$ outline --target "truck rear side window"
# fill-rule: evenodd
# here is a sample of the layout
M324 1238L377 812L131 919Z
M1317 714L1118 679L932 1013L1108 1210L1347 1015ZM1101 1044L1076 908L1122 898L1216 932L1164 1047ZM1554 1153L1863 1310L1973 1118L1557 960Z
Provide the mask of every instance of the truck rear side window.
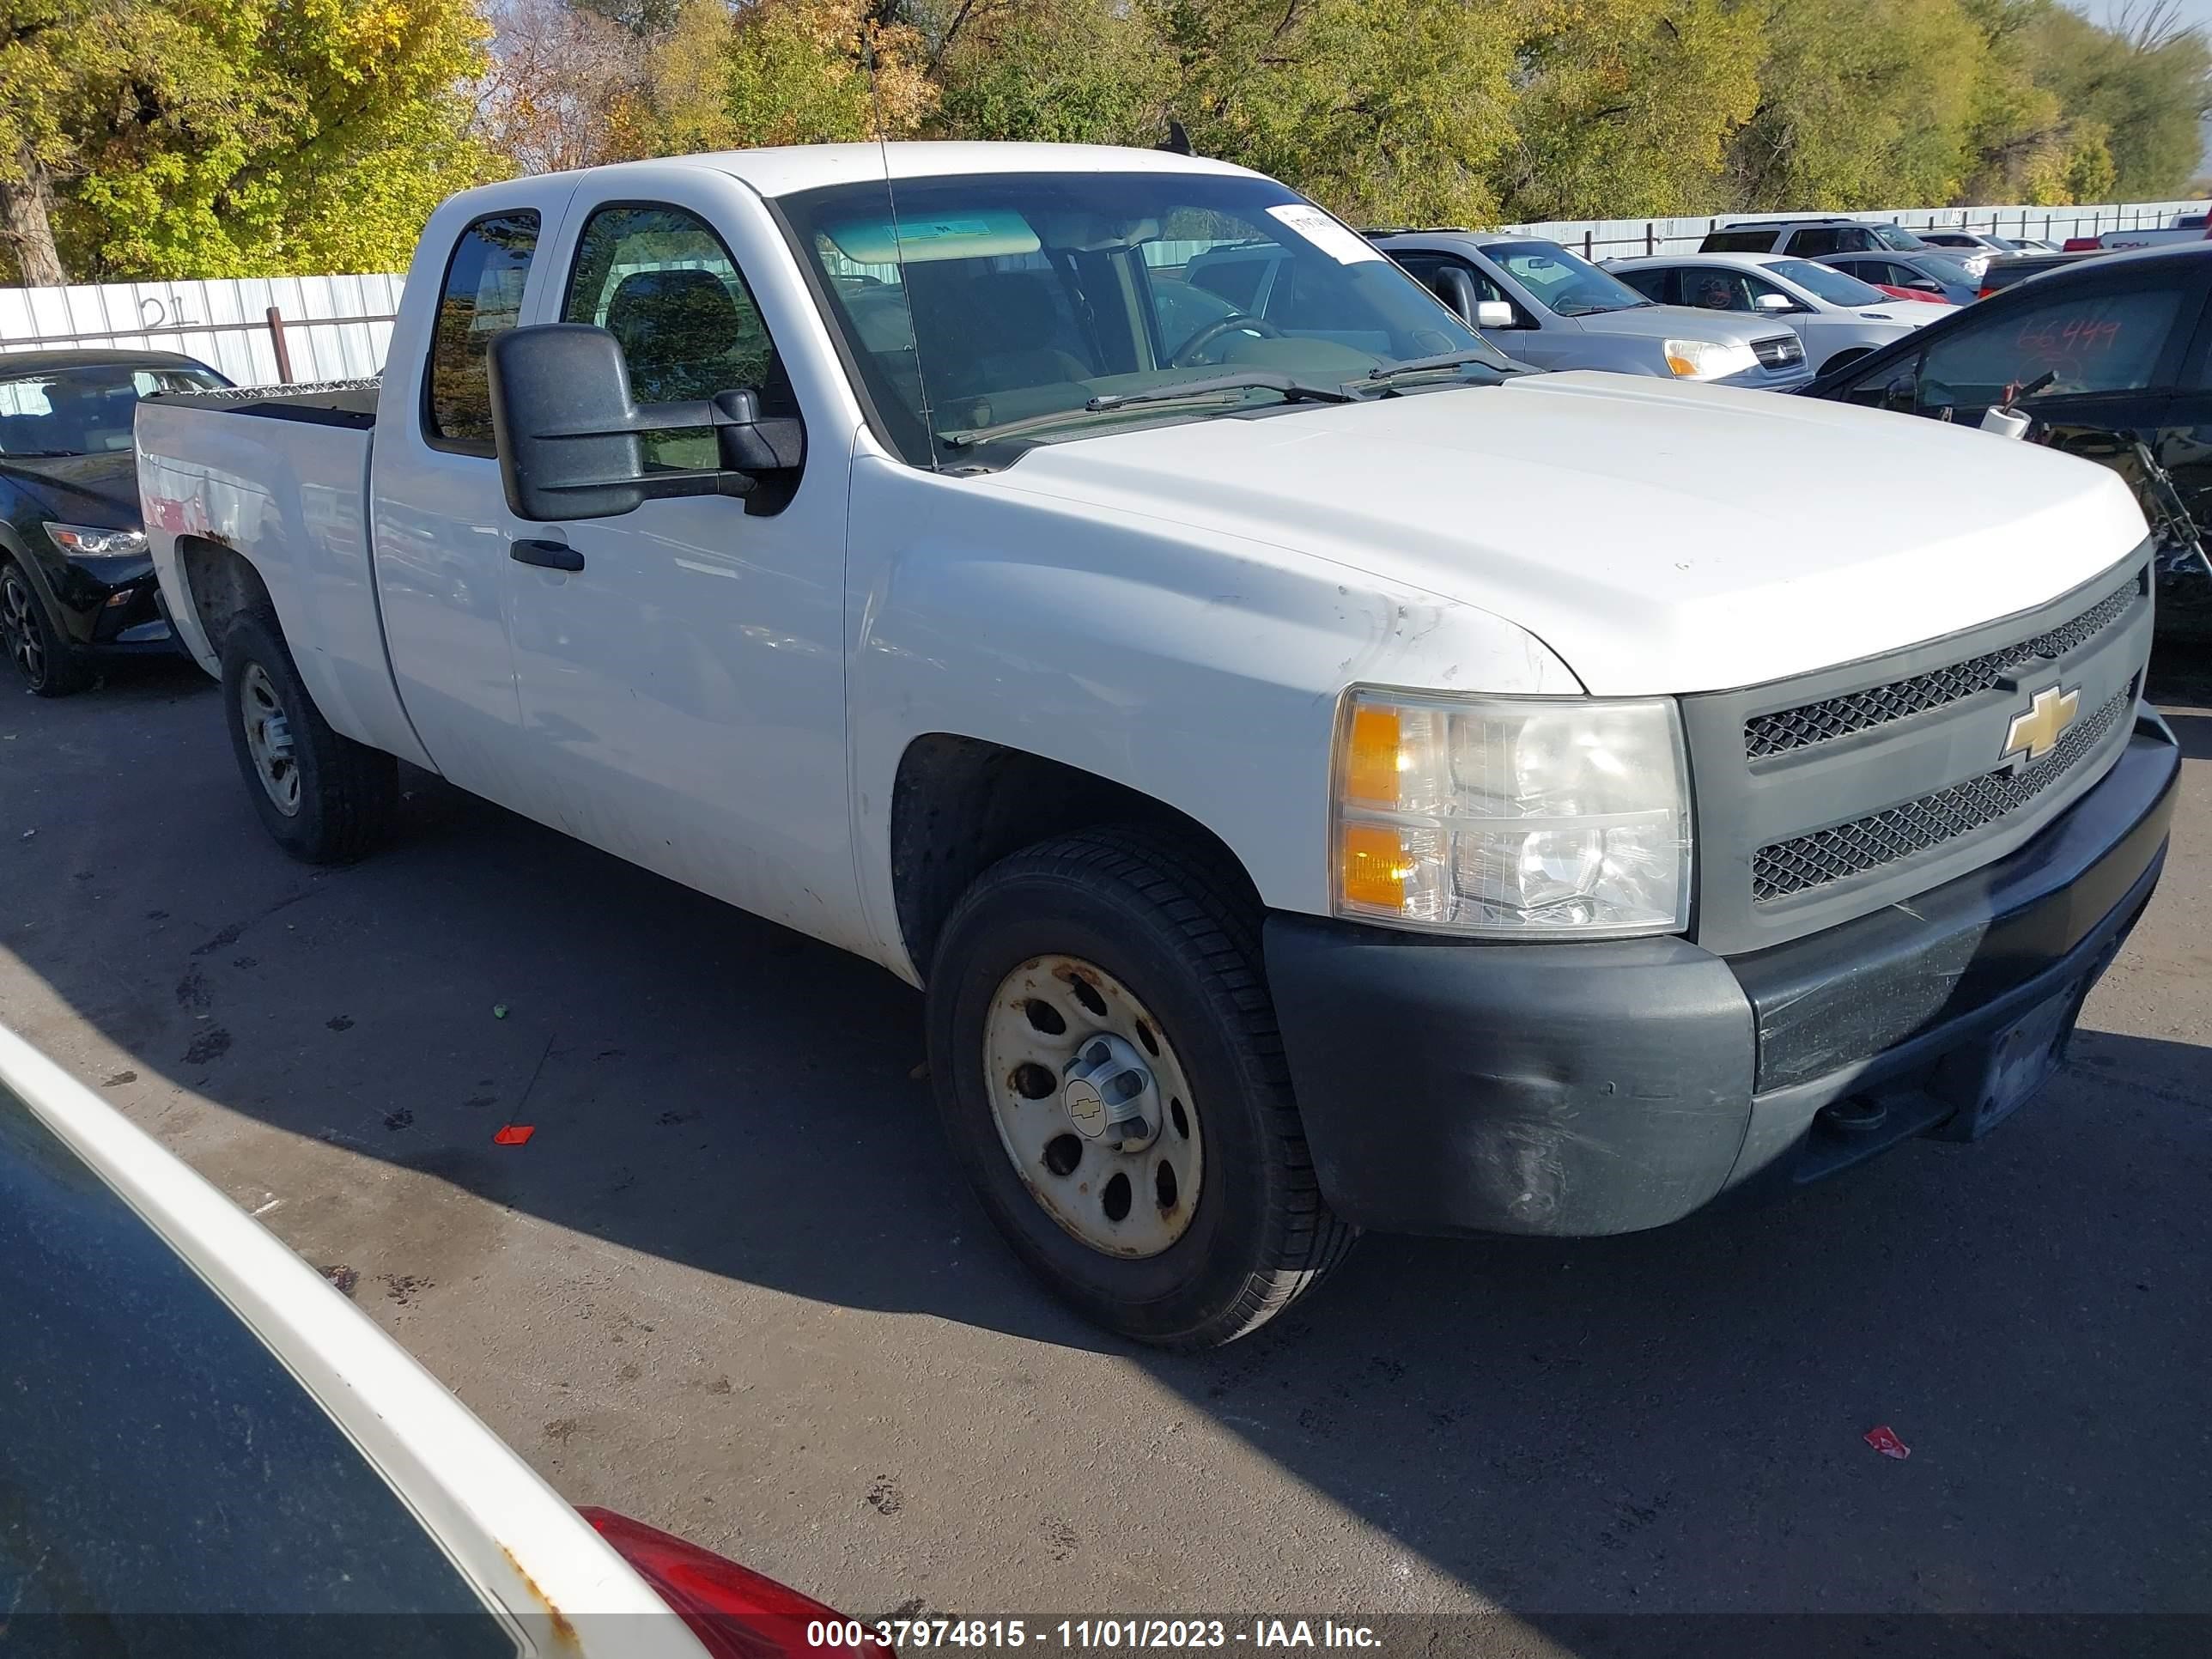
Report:
M491 336L517 325L526 276L539 234L540 216L532 210L489 215L471 223L458 240L448 264L433 331L426 380L425 438L434 447L470 454L490 455L493 452L487 352Z

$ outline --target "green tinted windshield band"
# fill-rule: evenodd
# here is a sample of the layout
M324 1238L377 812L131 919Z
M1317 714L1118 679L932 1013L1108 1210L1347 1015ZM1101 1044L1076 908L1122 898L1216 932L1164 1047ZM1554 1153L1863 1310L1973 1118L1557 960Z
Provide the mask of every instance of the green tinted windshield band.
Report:
M1019 256L1037 252L1042 246L1036 232L1021 215L1012 210L981 209L943 215L902 216L895 223L889 216L826 222L823 233L847 258L860 264L896 264L902 256L907 262Z

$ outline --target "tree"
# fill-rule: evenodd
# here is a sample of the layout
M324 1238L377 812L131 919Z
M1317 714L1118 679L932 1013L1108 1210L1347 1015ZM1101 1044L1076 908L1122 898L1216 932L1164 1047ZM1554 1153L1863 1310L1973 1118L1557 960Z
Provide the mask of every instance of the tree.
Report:
M1523 11L1527 28L1517 50L1516 140L1500 191L1506 212L1522 220L1697 213L1724 205L1723 166L1729 143L1757 107L1764 44L1759 11L1716 0L1533 0Z
M1771 0L1764 20L1768 54L1759 74L1759 104L1730 149L1733 195L1747 207L1851 209L1949 202L1960 193L1976 161L1967 142L1975 90L1987 58L1987 41L1956 0Z
M8 130L0 131L0 201L23 274L191 277L386 267L404 259L422 218L442 194L483 175L488 157L466 137L458 84L481 67L485 27L467 0L28 0L46 11L20 17L4 67ZM40 247L36 228L42 194L51 240Z
M76 91L104 55L107 37L65 9L61 0L7 0L5 13L0 13L0 242L21 281L33 285L57 285L66 280L54 229L56 171L69 166L74 149L60 118L72 106Z
M930 13L921 28L930 46L927 66L940 91L933 130L952 138L1149 144L1164 133L1165 59L1147 15L1117 0L962 0L948 12Z
M1132 8L1147 15L1173 66L1166 84L1166 110L1183 121L1197 149L1282 177L1351 219L1367 222L1480 222L1497 214L1492 174L1501 153L1516 142L1512 119L1515 26L1510 12L1480 0L1131 0Z
M487 72L476 85L473 130L488 149L514 172L526 174L584 167L627 158L640 120L637 111L649 100L648 63L635 33L600 10L561 0L499 0L490 16L496 30Z
M925 74L921 34L908 23L883 21L865 0L753 0L735 14L729 38L724 106L730 143L758 145L852 141L879 136L901 137L915 131L936 103L937 88Z
M2065 8L2051 8L2037 20L2032 42L2037 81L2052 89L2070 119L2101 125L2107 131L2113 190L2124 199L2156 199L2177 194L2196 172L2203 149L2200 124L2208 108L2207 76L2212 70L2212 56L2200 31L2176 28L2171 10L2154 6L2121 10L2117 18L2124 32L2102 28Z

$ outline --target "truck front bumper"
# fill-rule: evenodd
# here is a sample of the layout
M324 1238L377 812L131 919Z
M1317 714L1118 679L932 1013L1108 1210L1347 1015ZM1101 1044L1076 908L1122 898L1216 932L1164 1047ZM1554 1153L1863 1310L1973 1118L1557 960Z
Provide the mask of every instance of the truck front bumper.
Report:
M2146 710L2111 772L2043 832L2006 858L1913 899L1790 944L1725 959L1680 938L1559 945L1470 944L1276 912L1265 925L1266 962L1311 1153L1326 1196L1344 1219L1390 1231L1594 1236L1647 1229L1680 1218L1725 1194L1784 1188L1835 1173L1911 1136L1932 1132L1971 1139L2008 1109L2063 1050L2082 1000L2147 904L2162 867L2180 757L2172 732Z

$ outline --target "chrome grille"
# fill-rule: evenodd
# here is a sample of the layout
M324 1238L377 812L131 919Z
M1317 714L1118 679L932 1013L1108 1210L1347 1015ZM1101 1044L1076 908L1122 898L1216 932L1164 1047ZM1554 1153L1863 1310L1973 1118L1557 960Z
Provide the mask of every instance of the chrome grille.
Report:
M1761 365L1769 368L1781 368L1796 366L1804 361L1804 350L1801 341L1794 333L1754 341L1753 349Z
M2030 659L2053 659L2070 653L2120 620L2140 597L2138 586L2132 585L2118 591L2065 623L2013 646L1909 678L1747 720L1744 728L1746 757L1754 761L1869 729L1960 701L1996 685L2008 668Z
M2095 750L2135 703L2137 684L2131 683L2069 731L2046 758L2022 772L2000 769L1856 821L1762 847L1753 860L1754 902L1769 902L1892 864L1993 823L2026 805L2069 774Z

